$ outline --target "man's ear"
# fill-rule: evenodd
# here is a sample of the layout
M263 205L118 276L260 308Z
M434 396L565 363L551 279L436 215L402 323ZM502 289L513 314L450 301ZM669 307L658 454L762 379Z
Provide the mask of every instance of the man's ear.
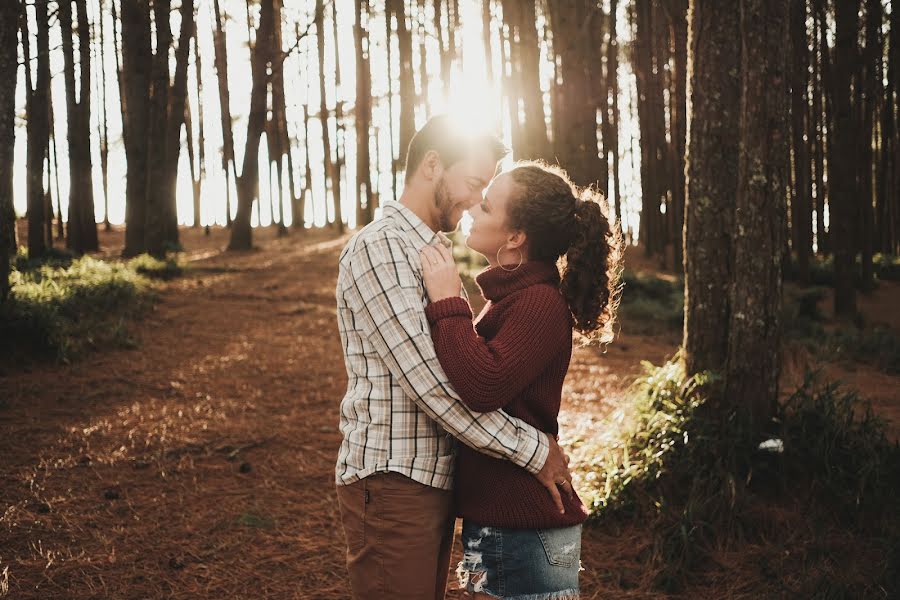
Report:
M443 165L437 152L433 150L429 150L425 154L422 160L420 167L426 180L431 181L439 177L443 169Z

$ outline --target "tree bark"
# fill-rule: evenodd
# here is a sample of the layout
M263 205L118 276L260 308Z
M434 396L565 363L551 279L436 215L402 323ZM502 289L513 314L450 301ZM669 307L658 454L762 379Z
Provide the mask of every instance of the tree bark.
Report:
M252 238L251 215L253 203L257 196L259 177L258 159L260 143L266 120L267 66L271 59L271 42L274 24L274 9L273 0L261 0L260 24L257 29L255 44L251 47L251 70L252 84L246 140L241 173L237 180L238 203L236 216L233 222L228 250L252 250ZM321 11L317 10L317 18L320 18Z
M109 196L108 163L109 150L108 135L107 78L105 59L105 28L104 24L105 0L100 0L100 13L98 17L99 22L100 40L99 47L101 83L101 119L98 125L100 141L101 172L104 198L104 231L111 231L111 225L109 219Z
M686 182L686 215L684 231L685 312L684 357L687 373L691 375L708 370L722 373L727 352L727 336L730 314L728 295L731 270L731 239L738 170L738 144L740 89L740 32L738 11L726 3L691 0L688 19L689 35L689 79L687 92L692 110L687 139Z
M860 106L862 117L862 125L859 132L860 140L858 157L859 171L858 175L860 198L859 208L860 214L861 286L867 290L873 289L875 285L873 258L876 237L874 217L875 182L878 166L877 155L872 151L876 141L874 135L874 120L879 108L879 99L878 88L882 76L880 66L882 47L880 33L882 18L882 6L880 0L866 0L865 50L861 67L863 80L858 84L863 97Z
M494 81L493 66L492 37L492 17L491 10L492 0L481 0L482 32L482 40L487 80L489 86L493 86Z
M835 3L835 17L836 27L833 89L834 123L833 144L829 153L830 217L834 258L835 287L834 306L835 315L841 317L852 317L856 315L856 301L854 257L856 253L853 228L856 222L855 173L854 157L846 155L846 148L856 148L855 127L851 103L853 67L857 59L857 45L859 0L844 0Z
M672 213L675 226L672 237L674 270L683 268L683 232L685 203L685 163L687 128L687 111L686 96L687 74L687 0L669 0L666 5L670 23L670 33L674 55L673 96L671 100L672 174Z
M193 208L193 226L198 228L201 224L201 204L202 186L206 176L205 139L205 129L202 90L202 63L198 37L196 18L195 13L193 25L193 36L195 60L195 72L198 116L198 165L196 177L192 174ZM190 111L188 106L185 115L185 125L187 130ZM193 166L193 156L190 162ZM188 138L192 139L189 131Z
M319 72L320 109L319 114L322 130L323 153L326 171L326 192L330 181L332 193L334 212L334 225L339 233L343 233L344 227L341 206L341 195L339 169L337 161L332 158L331 143L328 122L328 114L324 67L325 40L324 23L324 7L323 0L317 0L316 7L315 21L317 33L317 53Z
M369 142L371 123L371 81L370 50L368 30L363 25L363 15L365 11L366 23L369 23L369 0L355 0L355 13L354 36L356 59L356 98L355 121L357 157L356 187L357 203L357 227L374 221L374 211L371 175L371 166Z
M810 256L812 252L812 209L811 186L811 162L808 144L812 132L808 130L808 97L807 93L809 64L807 31L806 26L806 0L791 0L790 11L790 31L792 52L791 91L792 136L793 156L793 181L791 201L791 221L793 250L797 263L799 280L803 282L809 282Z
M22 29L22 43L25 66L27 129L27 142L26 159L27 183L26 187L28 226L28 255L32 258L39 258L45 255L52 242L52 236L48 238L46 222L52 220L52 211L46 211L46 195L44 187L44 169L49 150L49 98L50 90L49 25L48 0L37 0L34 4L37 29L37 52L36 79L33 83L32 72L31 42L28 29L28 20L24 5L21 17Z
M415 122L415 92L413 76L412 43L411 32L407 24L405 8L405 0L388 0L387 5L396 19L396 32L398 41L399 61L399 88L400 106L399 139L400 143L399 150L401 156L405 157L409 143L416 131Z
M622 230L622 212L618 138L619 134L619 107L618 98L619 92L618 69L619 62L618 55L617 22L617 16L618 4L617 0L611 0L610 4L609 27L609 45L607 75L609 79L609 85L611 97L611 115L610 122L611 140L608 149L612 155L613 163L613 190L616 225L621 233Z
M525 158L535 158L550 159L549 152L550 147L544 110L544 99L540 81L540 44L537 36L535 4L531 1L522 3L518 11L518 57L520 61L520 69L519 88L523 106L523 117Z
M166 251L180 247L177 212L177 177L181 146L181 134L187 102L187 77L191 40L193 36L194 24L193 20L194 14L193 0L181 0L181 26L177 49L175 53L176 65L174 79L169 91L165 128L165 172L166 176L163 203L164 224L162 244L159 248L148 244L148 251L157 255L164 255Z
M783 51L789 44L788 3L763 0L740 0L742 59L741 65L742 81L738 181L732 243L734 264L729 331L725 397L751 432L762 431L774 412L777 403L780 366L781 259L784 241L785 205L788 177L788 63Z
M67 127L69 150L69 166L70 184L67 247L78 254L99 249L94 207L91 152L90 145L90 30L88 25L86 0L75 0L79 51L79 86L76 90L74 51L74 38L76 31L73 26L71 0L62 0L59 4L59 14L64 60L64 73L67 103Z
M900 239L898 239L898 219L900 215L900 160L897 156L900 146L897 121L900 102L898 95L900 91L900 28L900 11L895 9L891 11L888 39L888 50L886 58L886 82L883 109L881 115L882 149L880 161L878 216L879 247L882 252L894 254L900 253Z
M150 5L148 0L121 0L122 45L122 101L121 105L126 162L126 222L124 256L135 256L146 251L147 182L148 176L149 99L152 64Z
M15 254L17 245L16 232L16 218L13 200L13 181L15 149L15 128L17 53L19 15L24 5L18 0L0 2L0 76L8 84L0 87L0 302L6 301L10 292L10 256Z
M554 140L554 152L560 163L564 165L573 181L580 186L595 184L598 180L599 163L596 118L596 105L590 89L590 70L594 68L591 50L591 29L584 24L592 21L596 15L594 4L585 0L566 2L559 0L549 0L548 5L553 36L554 51L559 57L561 82L557 90L559 105L554 117L559 121L559 138Z
M222 166L226 180L226 226L232 227L231 206L231 174L237 180L232 122L230 107L230 90L228 78L227 38L222 19L222 13L220 9L219 0L214 0L214 8L216 27L213 33L214 37L214 53L220 104L221 125L223 141Z

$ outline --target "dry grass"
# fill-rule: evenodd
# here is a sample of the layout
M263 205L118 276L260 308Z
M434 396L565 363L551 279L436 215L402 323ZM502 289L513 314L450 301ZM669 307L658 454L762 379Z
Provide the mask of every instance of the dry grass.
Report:
M336 408L346 383L333 306L336 259L343 240L325 231L277 239L272 229L256 232L262 250L240 254L221 253L228 232L216 228L207 239L200 230L182 232L190 267L185 277L164 283L160 304L132 326L138 349L97 352L70 366L32 365L28 370L0 378L0 491L0 598L313 598L327 600L349 597L333 480L333 465L340 439ZM577 349L566 388L562 427L564 436L606 436L623 416L622 392L639 369L641 358L659 362L676 350L669 339L629 335L625 335L601 355L590 349ZM651 588L655 574L646 566L653 550L652 531L646 524L620 519L585 530L582 582L583 598L659 598L665 595ZM781 540L724 551L680 594L686 598L792 597L766 569L785 574L800 563L778 554ZM102 236L106 255L115 255L122 235L120 230ZM779 516L786 527L803 527L802 511L792 509Z

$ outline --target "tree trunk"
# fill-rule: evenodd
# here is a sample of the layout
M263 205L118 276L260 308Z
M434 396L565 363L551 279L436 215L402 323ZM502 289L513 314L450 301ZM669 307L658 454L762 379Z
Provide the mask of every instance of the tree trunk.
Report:
M17 51L19 15L24 6L19 0L0 2L0 76L8 84L0 87L0 302L4 302L9 297L10 289L9 273L10 269L10 255L15 254L17 245L16 232L16 218L13 200L13 181L15 149L15 136L16 86L18 62Z
M178 44L175 54L176 65L174 79L167 95L167 104L164 141L165 173L163 204L164 226L161 246L157 247L148 244L148 252L161 256L165 254L166 250L176 249L180 247L177 213L177 177L181 146L181 132L184 121L187 97L187 84L188 62L194 27L193 19L194 13L193 0L181 0L181 26Z
M444 42L444 31L442 17L442 0L434 0L433 6L434 6L433 12L434 26L440 59L440 75L444 90L445 99L449 99L450 95L450 79L451 57ZM388 15L388 34L390 31L390 18ZM391 2L396 0L385 0ZM387 56L390 57L390 50ZM387 38L390 39L390 34ZM390 59L388 61L390 65Z
M900 68L900 20L897 9L893 9L890 16L890 28L888 36L888 51L886 59L886 68L887 74L883 108L881 116L882 148L879 171L878 216L879 248L881 252L895 254L900 252L898 241L898 214L900 207L900 162L897 155L900 150L900 141L897 122L900 86L900 78L897 73Z
M792 52L791 93L793 164L794 173L792 191L791 218L793 249L797 263L799 279L803 282L809 282L809 261L812 250L812 205L810 184L811 178L811 163L808 147L808 141L812 132L808 130L808 98L807 94L809 61L806 22L806 0L791 0L790 11L790 31Z
M740 146L737 190L732 243L734 263L729 331L725 397L751 432L762 431L774 412L777 403L780 366L781 259L784 241L785 205L788 176L788 65L784 50L789 44L788 4L763 0L741 0L742 89L740 105Z
M127 165L126 169L126 222L124 256L133 256L146 252L147 181L150 83L153 59L151 45L151 30L150 7L148 0L121 0L122 32L122 84L123 98L121 103L124 141Z
M192 172L193 210L193 226L198 228L201 224L201 205L202 185L206 176L205 141L205 130L202 91L202 65L198 37L196 18L195 13L193 27L193 36L195 60L195 71L198 118L198 169L196 178ZM190 111L188 107L185 114L185 124L187 128ZM193 166L193 157L190 162ZM193 138L188 133L189 139Z
M74 48L74 38L76 30L73 26L71 0L62 0L59 4L59 14L64 60L64 70L67 104L67 128L69 148L69 166L70 184L67 247L79 254L99 249L94 207L90 139L90 30L88 25L86 0L74 0L77 12L77 31L79 46L79 86L76 91Z
M101 118L98 126L99 130L100 144L101 171L104 199L104 231L111 231L111 225L109 219L109 193L108 170L108 157L109 153L108 134L107 77L105 59L105 0L99 0L100 4L99 24L100 38L99 48L101 83Z
M223 142L222 165L226 180L226 223L227 227L232 227L230 186L231 173L235 174L233 179L237 180L231 112L230 107L230 89L228 79L227 37L222 21L222 13L220 9L219 0L214 0L214 8L216 27L214 31L214 52L220 105L221 125Z
M319 74L320 109L319 113L322 130L323 153L327 177L326 182L326 192L330 181L334 205L334 224L339 233L343 233L344 229L341 202L339 167L336 160L332 160L331 143L328 124L328 114L324 67L325 37L324 24L324 7L323 0L317 0L315 19L317 34L317 42Z
M609 46L607 39L608 18L603 11L602 6L594 6L591 19L593 35L593 40L592 44L598 57L596 67L592 69L590 74L593 97L596 107L596 115L595 119L599 121L598 128L599 153L598 158L597 187L602 194L608 195L609 187L609 146L611 134L609 128L609 96L608 77L605 72L604 63L601 57L608 57Z
M259 25L256 35L256 41L251 50L251 70L252 84L246 140L241 173L237 180L238 202L237 213L232 225L232 230L228 250L250 250L252 246L252 238L251 215L253 202L257 195L259 176L258 159L260 143L266 120L267 66L271 58L271 41L274 24L274 11L273 0L262 0ZM321 11L317 10L317 18L321 20Z
M50 137L50 150L52 155L52 159L54 180L54 188L56 200L56 222L57 226L56 233L56 239L60 240L64 240L65 236L65 228L61 205L61 196L59 178L59 168L55 129L55 121L52 94L48 96L49 125ZM50 211L52 214L52 205Z
M335 128L335 162L334 173L338 186L334 187L336 203L341 208L340 215L344 214L341 201L342 191L345 187L346 133L344 124L343 101L335 93L335 108L334 112ZM337 15L336 4L332 2L332 16L334 51L335 79L335 90L341 89L342 85L341 74L341 64L338 37ZM411 56L410 48L410 58L409 81L412 96L415 97ZM343 217L339 221L338 231L343 232L344 228Z
M565 166L572 180L580 186L595 184L598 179L599 162L596 117L596 106L590 88L590 70L595 68L591 50L592 37L590 28L584 25L594 18L596 12L593 3L586 0L567 2L560 0L550 0L548 4L554 44L554 51L559 58L561 83L558 89L559 99L558 111L553 115L559 122L559 138L554 140L554 152L560 163Z
M518 14L522 4L509 0L501 0L503 23L501 30L501 40L500 51L503 94L507 102L512 150L515 158L525 158L529 156L530 149L526 148L524 140L524 128L520 120L519 99L521 92L521 80L520 73L521 61L519 52L520 48L516 41L516 34L515 27L518 20Z
M827 243L824 216L825 209L824 164L825 153L824 146L825 139L824 124L825 105L822 81L822 58L820 50L819 37L820 22L817 14L813 12L813 27L812 46L814 50L812 58L813 67L812 98L810 113L810 142L812 146L814 174L814 187L815 193L814 204L816 215L815 230L816 252L824 255L827 251Z
M609 25L609 45L607 75L609 79L609 87L611 95L611 107L610 130L612 135L608 149L612 155L613 163L613 184L614 206L616 224L621 234L622 230L622 212L618 138L619 134L619 110L618 97L619 93L618 66L617 12L618 8L618 0L611 0L610 4Z
M687 128L686 86L687 80L687 0L670 0L666 5L670 22L670 32L674 54L673 96L671 100L672 156L672 213L675 226L672 239L674 270L683 268L683 233L685 202L685 163Z
M835 3L836 36L833 87L834 123L833 144L829 153L830 210L834 262L835 284L834 310L837 317L852 317L856 315L856 302L854 257L856 253L853 228L856 222L855 181L855 158L847 155L846 148L856 148L855 127L851 103L853 66L857 59L858 14L859 0L844 0Z
M46 211L46 195L44 187L44 169L49 150L49 107L48 103L50 90L49 29L48 0L38 0L34 3L37 28L37 54L36 85L32 84L31 65L31 42L28 29L28 19L23 4L22 20L22 42L25 67L27 130L27 156L26 160L27 182L28 254L30 258L39 258L45 255L49 246L52 246L52 236L47 235L46 222L52 220L52 212Z
M287 233L285 225L284 194L283 176L284 168L284 157L289 145L286 116L286 96L284 84L283 54L282 13L282 0L275 0L274 5L274 26L272 46L273 50L273 61L271 70L272 116L267 137L269 153L270 176L272 163L275 163L277 176L278 215L276 220L274 209L272 211L273 222L277 221L278 233L280 237ZM270 206L272 196L270 184Z
M689 69L688 95L692 111L687 139L686 214L684 233L685 261L685 301L684 358L687 372L692 375L706 370L722 372L727 351L727 336L730 313L728 297L731 268L731 245L730 241L737 188L740 85L740 32L738 11L726 3L691 0L689 12Z
M413 76L412 43L411 32L407 24L405 9L405 0L388 0L387 5L394 15L396 20L399 56L399 85L400 107L399 139L400 143L399 150L401 156L405 157L409 143L416 131L415 122L415 92Z
M863 75L859 87L863 95L860 109L862 113L862 126L860 130L860 150L858 154L859 168L858 176L860 201L859 206L860 214L861 286L868 291L875 287L873 256L875 249L874 198L876 186L874 180L878 166L877 156L873 153L874 135L874 120L879 108L878 84L882 76L880 66L882 47L880 33L882 18L882 8L880 0L866 0L865 49L862 66Z
M356 106L355 115L357 160L356 184L357 206L357 227L374 221L374 214L369 143L369 134L371 126L371 84L370 49L368 31L363 25L363 11L369 23L369 0L355 0L355 14L354 35L356 59Z
M482 32L482 39L487 81L489 86L493 86L494 80L493 67L492 36L492 19L491 8L492 0L481 0Z
M517 55L520 61L519 93L522 99L524 120L523 125L523 139L525 151L525 158L538 158L549 159L549 144L544 109L544 101L540 81L540 45L537 35L535 5L532 1L521 2L518 12L518 50Z

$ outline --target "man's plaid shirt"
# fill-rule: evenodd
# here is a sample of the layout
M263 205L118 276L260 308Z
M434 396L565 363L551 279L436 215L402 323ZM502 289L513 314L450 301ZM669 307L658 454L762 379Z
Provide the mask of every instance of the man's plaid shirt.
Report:
M382 217L353 236L341 254L336 293L338 322L349 383L340 407L340 427L343 437L336 467L337 485L347 485L376 472L394 471L433 488L451 489L454 463L454 437L485 454L507 459L535 474L542 468L550 449L544 433L501 411L481 414L468 410L454 391L437 358L424 312L428 300L423 283L419 251L427 245L450 242L443 234L435 233L402 203L385 201Z

